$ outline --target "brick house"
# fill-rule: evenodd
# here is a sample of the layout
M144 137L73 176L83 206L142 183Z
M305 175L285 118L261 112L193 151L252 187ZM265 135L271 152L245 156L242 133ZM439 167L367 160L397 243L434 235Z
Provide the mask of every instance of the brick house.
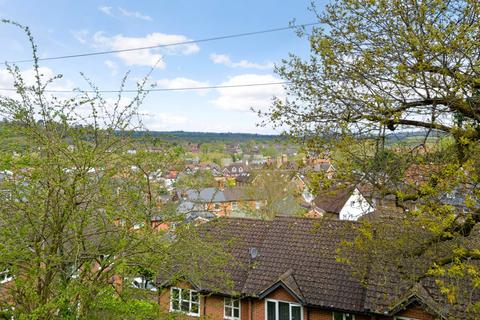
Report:
M352 268L335 260L336 250L343 239L353 239L356 222L350 221L329 220L319 227L319 219L288 217L277 217L271 221L240 218L220 218L203 225L204 231L215 236L221 241L236 241L230 250L235 260L227 268L233 282L233 287L221 288L208 282L200 283L177 282L173 283L162 280L169 278L160 276L157 280L159 288L159 303L164 310L181 314L187 319L233 320L413 320L456 319L468 319L462 312L461 308L453 310L447 308L437 290L427 282L407 288L395 286L362 285L352 274ZM396 279L390 283L395 284Z

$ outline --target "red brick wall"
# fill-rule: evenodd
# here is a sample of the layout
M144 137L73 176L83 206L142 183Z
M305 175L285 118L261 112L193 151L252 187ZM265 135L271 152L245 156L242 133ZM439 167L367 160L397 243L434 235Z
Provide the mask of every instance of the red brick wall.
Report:
M419 306L415 306L398 313L397 316L402 316L412 318L419 320L433 320L436 318L435 317L431 315L424 310Z
M304 313L304 320L333 320L333 315L332 311L325 310L319 309L311 309L307 311L309 313ZM361 315L355 315L355 320L369 320L373 319L369 316Z
M224 297L215 295L201 297L200 310L200 319L212 320L223 320L224 310ZM254 299L250 298L241 299L241 320L265 320L265 300ZM426 312L419 306L413 306L398 313L397 316L402 316L412 318L418 320L434 320L435 317ZM333 316L331 311L319 309L308 309L304 306L304 320L333 320ZM297 302L295 298L290 295L285 289L279 288L266 297L269 299L293 302ZM163 311L169 312L170 304L170 289L168 288L161 291L159 295L159 303ZM355 320L393 320L395 317L368 316L363 315L356 315ZM191 288L187 283L180 283L175 286L183 288ZM199 319L198 317L190 317L186 316L182 319Z

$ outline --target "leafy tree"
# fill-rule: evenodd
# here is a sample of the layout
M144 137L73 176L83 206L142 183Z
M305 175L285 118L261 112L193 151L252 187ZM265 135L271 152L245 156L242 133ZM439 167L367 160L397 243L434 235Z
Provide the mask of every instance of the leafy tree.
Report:
M142 144L128 136L134 129L139 128L138 109L146 94L144 89L145 79L138 84L138 91L133 97L125 99L121 92L113 104L108 103L89 80L91 91L79 92L72 98L57 97L48 93L48 86L62 76L46 79L38 63L37 49L29 28L10 21L4 21L25 31L32 47L34 62L34 83L24 81L20 68L14 65L6 65L14 80L15 96L0 96L0 112L9 122L11 133L28 141L23 152L14 157L0 157L0 167L11 171L0 183L0 270L7 270L15 278L2 291L1 310L9 310L15 318L26 319L84 319L101 318L146 319L159 318L157 303L148 293L131 287L129 279L139 275L139 268L156 274L167 269L172 277L188 276L191 280L205 275L199 269L173 266L190 266L192 261L200 262L208 257L209 275L214 275L216 268L227 260L222 250L213 243L202 241L191 226L178 226L174 235L152 229L151 220L154 216L161 216L167 224L176 219L156 204L158 189L155 184L155 174L177 161L178 151L166 145L163 153L141 152ZM140 150L135 154L128 153L131 149ZM124 77L121 89L127 83Z
M246 195L253 199L257 199L263 203L261 207L253 213L261 216L265 218L272 218L278 215L302 214L302 209L297 201L299 197L299 192L292 180L292 172L287 171L263 170L256 173L251 185L245 187L245 191Z
M198 190L209 187L214 187L218 185L211 171L209 170L199 170L191 174L184 174L180 175L175 183L175 187L178 189L183 190L191 189Z
M402 210L402 214L390 214L388 219L370 220L364 223L362 236L350 244L357 251L364 253L362 263L349 259L358 269L379 268L397 268L412 284L426 278L434 278L451 304L465 303L473 318L480 308L480 301L474 298L480 280L478 228L480 224L479 191L480 164L478 160L480 131L480 2L473 0L370 1L358 0L335 0L320 12L314 2L312 9L321 25L310 30L298 29L298 35L308 37L311 53L306 60L292 54L276 71L287 82L288 100L276 100L269 111L259 114L277 125L289 127L290 134L306 143L309 148L319 152L328 150L340 156L335 178L368 185L374 195L395 197L394 205ZM386 142L392 132L401 133L411 129L424 131L424 139L412 147L390 148ZM451 140L450 144L427 145L427 136L438 134ZM416 168L413 182L407 178L412 168ZM380 261L373 268L370 261Z
M270 145L270 146L262 148L261 152L263 156L267 156L273 158L275 158L278 154L279 156L279 151L273 146Z

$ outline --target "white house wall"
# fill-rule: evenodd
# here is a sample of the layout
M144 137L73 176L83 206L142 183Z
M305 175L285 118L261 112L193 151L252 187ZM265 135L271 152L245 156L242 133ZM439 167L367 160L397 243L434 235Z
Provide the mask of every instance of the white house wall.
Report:
M339 217L340 220L356 220L360 217L368 213L371 213L374 209L358 190L359 189L354 189L351 195L340 212Z

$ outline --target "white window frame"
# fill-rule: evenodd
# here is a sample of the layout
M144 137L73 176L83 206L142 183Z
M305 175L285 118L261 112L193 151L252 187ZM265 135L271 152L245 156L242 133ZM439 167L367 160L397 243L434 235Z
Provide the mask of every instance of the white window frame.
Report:
M261 201L255 201L255 209L259 210L260 208L261 210L262 205Z
M199 292L195 291L195 290L183 288L175 287L171 287L170 290L170 312L177 312L185 314L189 316L196 317L200 317L201 298ZM187 312L181 310L182 300L182 291L184 290L188 290L189 292L189 311ZM180 310L174 310L173 307L173 294L172 294L174 289L179 290L179 304ZM191 312L192 308L192 304L196 304L192 302L192 295L193 293L198 294L198 312L196 313Z
M355 320L356 319L355 314L350 313L346 312L332 312L332 319L335 320L335 313L341 313L342 315L343 320L346 320L346 316L347 314L352 316L354 318L351 320Z
M279 319L279 302L285 303L289 304L290 316L291 318L292 311L291 313L292 307L292 306L299 307L300 307L301 313L301 319L299 320L303 320L304 318L303 306L301 304L293 302L280 300L272 299L265 299L265 308L264 306L265 312L265 320L269 319L268 318L268 302L273 302L276 304L275 313L275 319Z
M241 318L241 300L237 298L228 297L224 297L224 319L227 320L240 320ZM232 316L227 316L226 313L226 308L227 306L231 308L232 310ZM236 317L235 318L233 310L238 309L239 313L239 317ZM238 301L238 308L234 307L234 301ZM231 302L231 304L227 305L227 301Z

